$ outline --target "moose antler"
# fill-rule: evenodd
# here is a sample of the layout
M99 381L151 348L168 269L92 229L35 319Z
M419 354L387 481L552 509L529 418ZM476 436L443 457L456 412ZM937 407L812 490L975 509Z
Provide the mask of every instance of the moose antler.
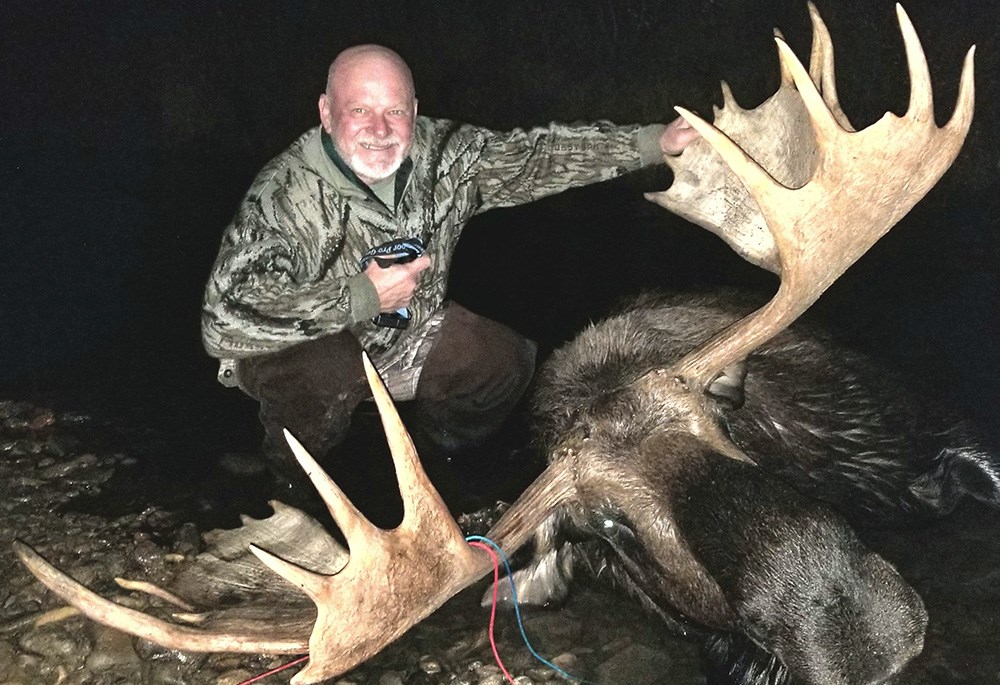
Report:
M136 611L101 597L58 570L25 544L17 541L13 548L31 572L66 601L96 621L176 650L258 653L303 653L308 645L309 664L291 680L295 685L318 682L338 675L367 660L492 568L488 555L469 546L421 466L413 444L384 385L366 356L363 360L394 461L405 513L399 527L390 531L377 528L363 516L295 438L286 432L286 437L296 457L321 496L350 547L350 556L314 521L298 510L275 503L276 515L262 522L246 522L237 539L246 541L256 535L277 545L283 538L300 536L313 548L311 554L296 550L294 562L262 548L266 543L250 544L250 551L266 566L305 594L267 590L268 600L261 608L246 607L195 614L178 612L172 618L196 625L183 625ZM510 554L521 546L547 515L567 494L569 481L561 467L548 469L503 516L488 536ZM251 578L259 585L259 565L234 570L213 557L192 575L230 574L227 585L240 588ZM142 586L148 592L161 597L174 595L153 586ZM181 584L189 589L199 581L189 578Z
M809 74L780 37L775 37L782 69L782 85L775 95L751 113L738 108L724 83L725 104L712 125L683 108L676 109L704 137L678 158L666 160L678 171L675 187L646 197L703 225L724 238L740 255L782 276L776 296L762 308L724 330L668 368L657 370L647 381L657 385L666 376L698 395L727 366L741 359L789 325L928 192L954 160L967 134L973 111L973 46L965 57L956 109L944 129L934 124L931 84L924 52L906 12L897 4L897 13L906 51L912 89L908 109L902 118L889 113L865 130L854 131L840 107L834 84L832 40L814 5L809 4L814 37ZM717 188L725 197L712 196ZM739 183L719 179L736 177ZM717 163L720 156L728 169Z

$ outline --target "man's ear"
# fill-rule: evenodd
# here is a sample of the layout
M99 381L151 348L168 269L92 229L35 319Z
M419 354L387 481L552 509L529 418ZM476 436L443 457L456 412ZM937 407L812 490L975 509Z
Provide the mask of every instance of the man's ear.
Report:
M330 100L327 94L324 93L320 95L318 102L318 108L322 125L325 131L330 135L332 135L332 118L329 106Z
M418 101L416 97L414 97L413 102L413 110L412 115L414 120L416 119L418 111Z

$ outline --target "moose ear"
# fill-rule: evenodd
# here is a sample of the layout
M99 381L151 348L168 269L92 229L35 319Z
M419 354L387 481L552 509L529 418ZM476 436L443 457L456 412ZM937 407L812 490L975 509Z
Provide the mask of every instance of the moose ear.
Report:
M738 409L743 406L745 398L744 391L744 384L746 376L746 359L732 363L725 367L708 386L707 394L718 401L724 409L733 410Z

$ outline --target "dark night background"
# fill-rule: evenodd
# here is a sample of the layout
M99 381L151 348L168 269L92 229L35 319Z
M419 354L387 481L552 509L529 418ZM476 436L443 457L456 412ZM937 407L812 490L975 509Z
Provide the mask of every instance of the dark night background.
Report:
M223 229L258 169L317 120L316 103L331 57L352 43L379 42L397 49L413 66L422 113L499 128L603 118L621 123L667 121L676 103L708 115L725 78L744 107L756 105L777 87L778 69L770 32L778 26L799 55L806 55L811 34L804 0L608 0L601 2L240 2L203 2L4 2L0 9L0 397L38 399L79 410L150 418L175 446L178 458L218 450L255 449L260 436L252 401L215 383L216 364L200 348L200 297ZM905 4L929 57L939 124L951 115L963 53L976 43L976 115L965 149L938 187L820 301L813 313L844 340L921 376L988 425L996 421L1000 366L998 294L1000 290L999 10L994 0L911 0ZM519 208L488 213L469 224L453 268L451 297L538 340L544 353L640 289L727 286L774 287L771 278L740 262L721 242L642 199L641 191L665 188L671 177L662 167ZM908 93L905 59L892 1L884 0L820 0L817 4L834 37L841 102L857 128L868 126L886 110L903 113Z

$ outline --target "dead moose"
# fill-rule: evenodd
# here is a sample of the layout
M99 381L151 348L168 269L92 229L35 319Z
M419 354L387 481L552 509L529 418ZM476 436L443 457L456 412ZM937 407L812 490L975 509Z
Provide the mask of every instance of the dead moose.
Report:
M715 112L714 125L678 109L704 137L671 163L676 183L649 198L718 234L746 259L781 276L775 297L748 316L737 302L645 302L584 332L542 370L538 403L550 464L488 534L510 554L536 536L535 559L519 573L524 600L545 602L564 591L575 559L609 567L638 600L676 630L704 641L713 682L855 685L885 682L921 651L927 618L921 599L889 564L862 544L841 512L946 511L966 489L985 498L995 497L996 465L954 424L935 425L894 396L897 388L857 359L830 350L821 339L787 329L837 278L921 199L953 162L969 129L973 106L972 49L966 56L955 113L942 129L934 123L930 78L923 51L906 14L897 7L909 68L912 95L904 117L887 113L870 127L855 132L837 102L830 34L811 4L814 37L808 72L777 37L783 83L774 95L752 111L738 107L724 83L724 106ZM310 654L309 664L291 682L316 684L364 662L492 568L487 554L469 546L420 466L409 437L375 371L366 363L397 471L404 507L403 522L390 532L366 520L292 436L289 441L349 545L350 555L304 513L276 502L274 516L206 536L211 546L166 591L148 584L139 587L184 609L162 619L118 605L84 588L19 541L17 554L42 582L97 621L177 650ZM809 380L790 393L782 374Z

